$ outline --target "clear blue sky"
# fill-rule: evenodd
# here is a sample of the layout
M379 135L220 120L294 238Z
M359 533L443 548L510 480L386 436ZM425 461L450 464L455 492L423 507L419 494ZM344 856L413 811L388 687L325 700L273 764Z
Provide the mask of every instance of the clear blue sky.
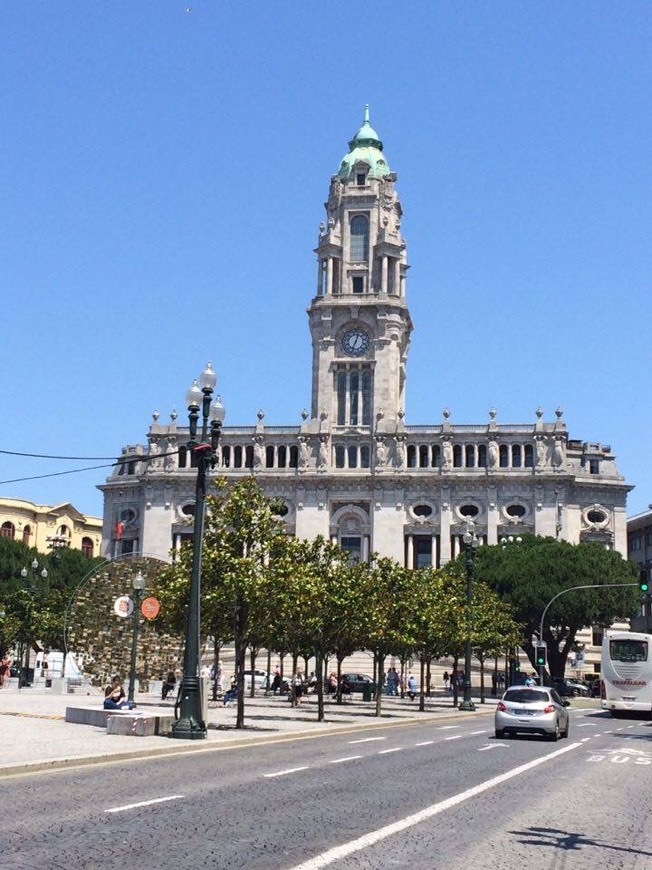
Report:
M627 480L637 486L629 501L631 514L652 503L650 370L652 253L652 5L648 2L499 3L222 3L210 0L8 0L0 5L0 291L2 302L0 449L108 458L129 443L143 443L154 409L166 420L208 358L214 363L230 424L252 424L260 407L270 424L297 423L310 398L310 340L305 310L316 287L315 245L329 183L368 102L401 194L411 270L406 290L415 326L408 364L406 423L437 423L447 405L455 423L484 422L493 404L501 422L533 422L538 404L550 420L561 404L572 437L612 444ZM85 513L100 514L102 470L43 480L0 485L0 494L47 502L71 501ZM0 481L88 464L0 457Z

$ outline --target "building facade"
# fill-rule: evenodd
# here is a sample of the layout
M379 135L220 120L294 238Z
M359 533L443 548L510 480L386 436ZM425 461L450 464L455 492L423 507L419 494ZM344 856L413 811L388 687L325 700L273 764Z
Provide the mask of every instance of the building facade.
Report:
M224 426L215 474L233 480L253 473L268 495L283 498L287 531L305 539L323 534L363 560L373 552L392 557L408 567L439 566L456 557L469 519L483 543L496 544L501 538L526 532L555 536L573 542L594 540L627 554L626 485L610 446L570 437L560 408L547 421L539 408L529 423L502 425L494 408L484 423L455 425L447 408L433 425L409 425L406 420L404 397L412 322L407 295L408 257L401 226L402 207L383 145L366 112L364 120L331 181L318 239L316 287L307 311L313 351L311 405L297 425L266 426L263 411L253 426ZM167 559L183 538L191 535L196 474L187 448L188 426L173 413L166 423L155 414L145 443L124 447L120 464L101 488L104 493L103 554L111 557L130 552Z
M102 528L102 518L83 515L71 503L64 503L54 506L37 504L29 501L13 498L0 498L0 536L20 541L42 553L46 553L58 547L68 547L81 550L86 556L98 556L101 550Z

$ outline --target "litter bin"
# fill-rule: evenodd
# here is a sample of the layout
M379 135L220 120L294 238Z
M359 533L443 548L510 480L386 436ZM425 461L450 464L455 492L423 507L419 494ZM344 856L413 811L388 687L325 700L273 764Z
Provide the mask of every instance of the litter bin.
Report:
M371 683L364 683L362 691L362 700L369 703L372 699L375 689L375 684Z

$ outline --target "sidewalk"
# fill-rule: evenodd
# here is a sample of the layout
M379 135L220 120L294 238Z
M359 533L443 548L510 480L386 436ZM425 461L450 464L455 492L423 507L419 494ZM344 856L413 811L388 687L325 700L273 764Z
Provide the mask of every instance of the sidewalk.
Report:
M0 692L0 721L3 737L3 747L0 776L18 773L112 760L160 755L175 752L202 751L245 745L253 741L262 742L338 732L356 728L383 727L409 722L448 718L459 715L476 716L493 713L496 699L488 696L484 705L475 697L476 712L460 714L453 708L452 697L440 690L427 699L425 712L418 712L419 701L383 696L381 717L375 717L375 702L363 702L360 695L340 705L325 699L325 722L317 723L317 699L313 696L306 697L300 709L292 707L286 697L260 694L253 698L245 697L245 729L235 730L236 706L224 707L221 702L209 702L206 739L197 741L172 739L160 736L145 737L110 735L102 728L65 722L66 706L102 706L103 697L98 694L53 694L44 690L24 689L17 693ZM143 711L173 713L174 701L163 702L151 695L136 696L137 709Z

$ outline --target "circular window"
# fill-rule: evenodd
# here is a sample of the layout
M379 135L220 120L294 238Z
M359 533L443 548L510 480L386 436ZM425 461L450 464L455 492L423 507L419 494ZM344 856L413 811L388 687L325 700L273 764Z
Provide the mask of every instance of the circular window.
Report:
M506 507L505 512L508 516L516 518L520 518L524 517L527 512L527 510L525 506L518 504L511 504Z
M181 512L184 516L194 517L195 513L195 507L194 503L188 503L182 507Z
M433 512L432 506L425 504L419 504L413 507L413 512L415 516L420 517L426 517L430 516Z
M460 507L459 510L460 515L464 517L476 517L479 513L479 509L476 505L470 504L465 504Z
M125 508L120 513L120 520L126 525L132 524L136 518L136 511L132 508Z
M289 510L288 506L283 502L279 501L271 506L271 511L272 515L282 517L286 516L288 514Z
M587 512L587 519L590 523L597 524L604 523L608 517L604 511L596 509L592 509Z

